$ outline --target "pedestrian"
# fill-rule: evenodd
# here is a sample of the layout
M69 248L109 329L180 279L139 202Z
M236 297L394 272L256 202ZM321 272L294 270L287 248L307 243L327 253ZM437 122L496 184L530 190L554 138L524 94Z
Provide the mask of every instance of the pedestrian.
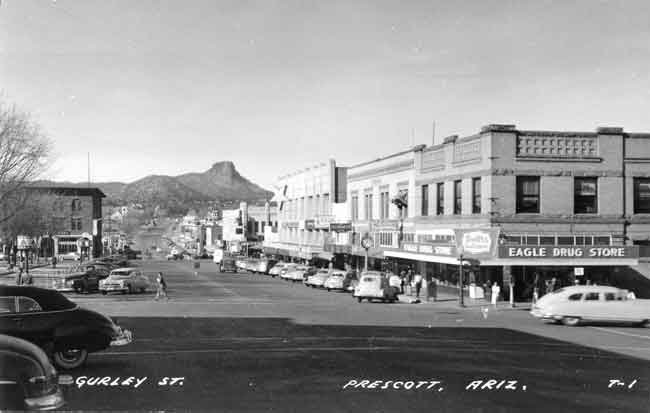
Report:
M492 286L491 297L491 302L494 307L498 306L497 305L497 301L498 301L501 289L498 283L494 282Z
M401 292L401 289L402 281L399 276L391 272L390 274L389 272L389 285L392 287Z
M540 281L539 277L539 273L536 272L534 277L533 288L533 304L535 304L539 298L539 285Z
M413 278L413 282L415 287L416 293L416 298L420 299L419 298L419 297L422 285L423 278L421 274L417 273L418 274L415 274Z
M156 280L157 284L157 291L156 295L155 300L157 300L162 296L163 296L168 300L170 299L169 298L167 294L167 286L163 276L162 272L158 272Z
M550 292L551 292L555 291L557 280L555 277L552 277L550 284Z
M16 277L15 282L16 280L16 285L21 285L22 281L22 277L23 271L22 267L19 267L18 270L17 274L16 272Z
M409 267L408 271L407 272L406 285L409 289L409 294L412 295L413 293L413 284L412 286L413 280L413 270Z
M405 290L406 274L404 270L403 269L400 273L401 289L401 294L405 294Z
M33 279L30 273L28 272L27 272L21 281L22 285L33 285Z
M57 257L54 255L52 258L52 268L55 269L57 264Z

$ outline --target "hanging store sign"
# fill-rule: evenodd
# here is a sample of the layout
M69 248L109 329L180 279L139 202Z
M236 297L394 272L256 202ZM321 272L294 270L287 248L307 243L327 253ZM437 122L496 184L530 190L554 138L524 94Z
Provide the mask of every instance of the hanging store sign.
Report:
M638 246L549 246L545 247L539 246L503 246L499 248L499 258L533 258L537 259L568 258L598 258L602 259L623 258L639 258L639 252Z
M456 256L457 254L456 247L451 245L445 246L437 246L428 244L408 243L403 243L402 249L406 252L425 254L429 255L450 256Z
M497 249L499 234L499 228L488 228L484 229L454 229L457 251L467 258L494 258L497 254Z

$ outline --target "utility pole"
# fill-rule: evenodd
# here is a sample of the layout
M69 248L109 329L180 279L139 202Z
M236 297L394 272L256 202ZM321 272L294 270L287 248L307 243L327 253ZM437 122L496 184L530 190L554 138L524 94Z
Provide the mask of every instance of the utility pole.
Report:
M464 279L463 262L463 258L462 251L459 256L459 306L461 307L465 307L464 303L463 286L464 282L463 277Z

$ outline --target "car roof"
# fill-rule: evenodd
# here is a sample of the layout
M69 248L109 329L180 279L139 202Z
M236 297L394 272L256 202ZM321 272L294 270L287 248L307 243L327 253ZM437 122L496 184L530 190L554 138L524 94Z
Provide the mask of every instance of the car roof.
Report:
M564 292L574 293L583 292L615 292L624 291L616 287L596 285L578 285L576 286L571 286L563 287L562 290Z
M76 308L76 304L72 302L62 294L55 290L48 289L30 286L22 286L2 285L0 288L0 296L24 296L34 299L41 307L45 311L55 311Z
M43 365L49 366L50 364L48 357L43 350L34 344L25 340L16 337L0 334L0 351L10 351L18 354L36 359Z

